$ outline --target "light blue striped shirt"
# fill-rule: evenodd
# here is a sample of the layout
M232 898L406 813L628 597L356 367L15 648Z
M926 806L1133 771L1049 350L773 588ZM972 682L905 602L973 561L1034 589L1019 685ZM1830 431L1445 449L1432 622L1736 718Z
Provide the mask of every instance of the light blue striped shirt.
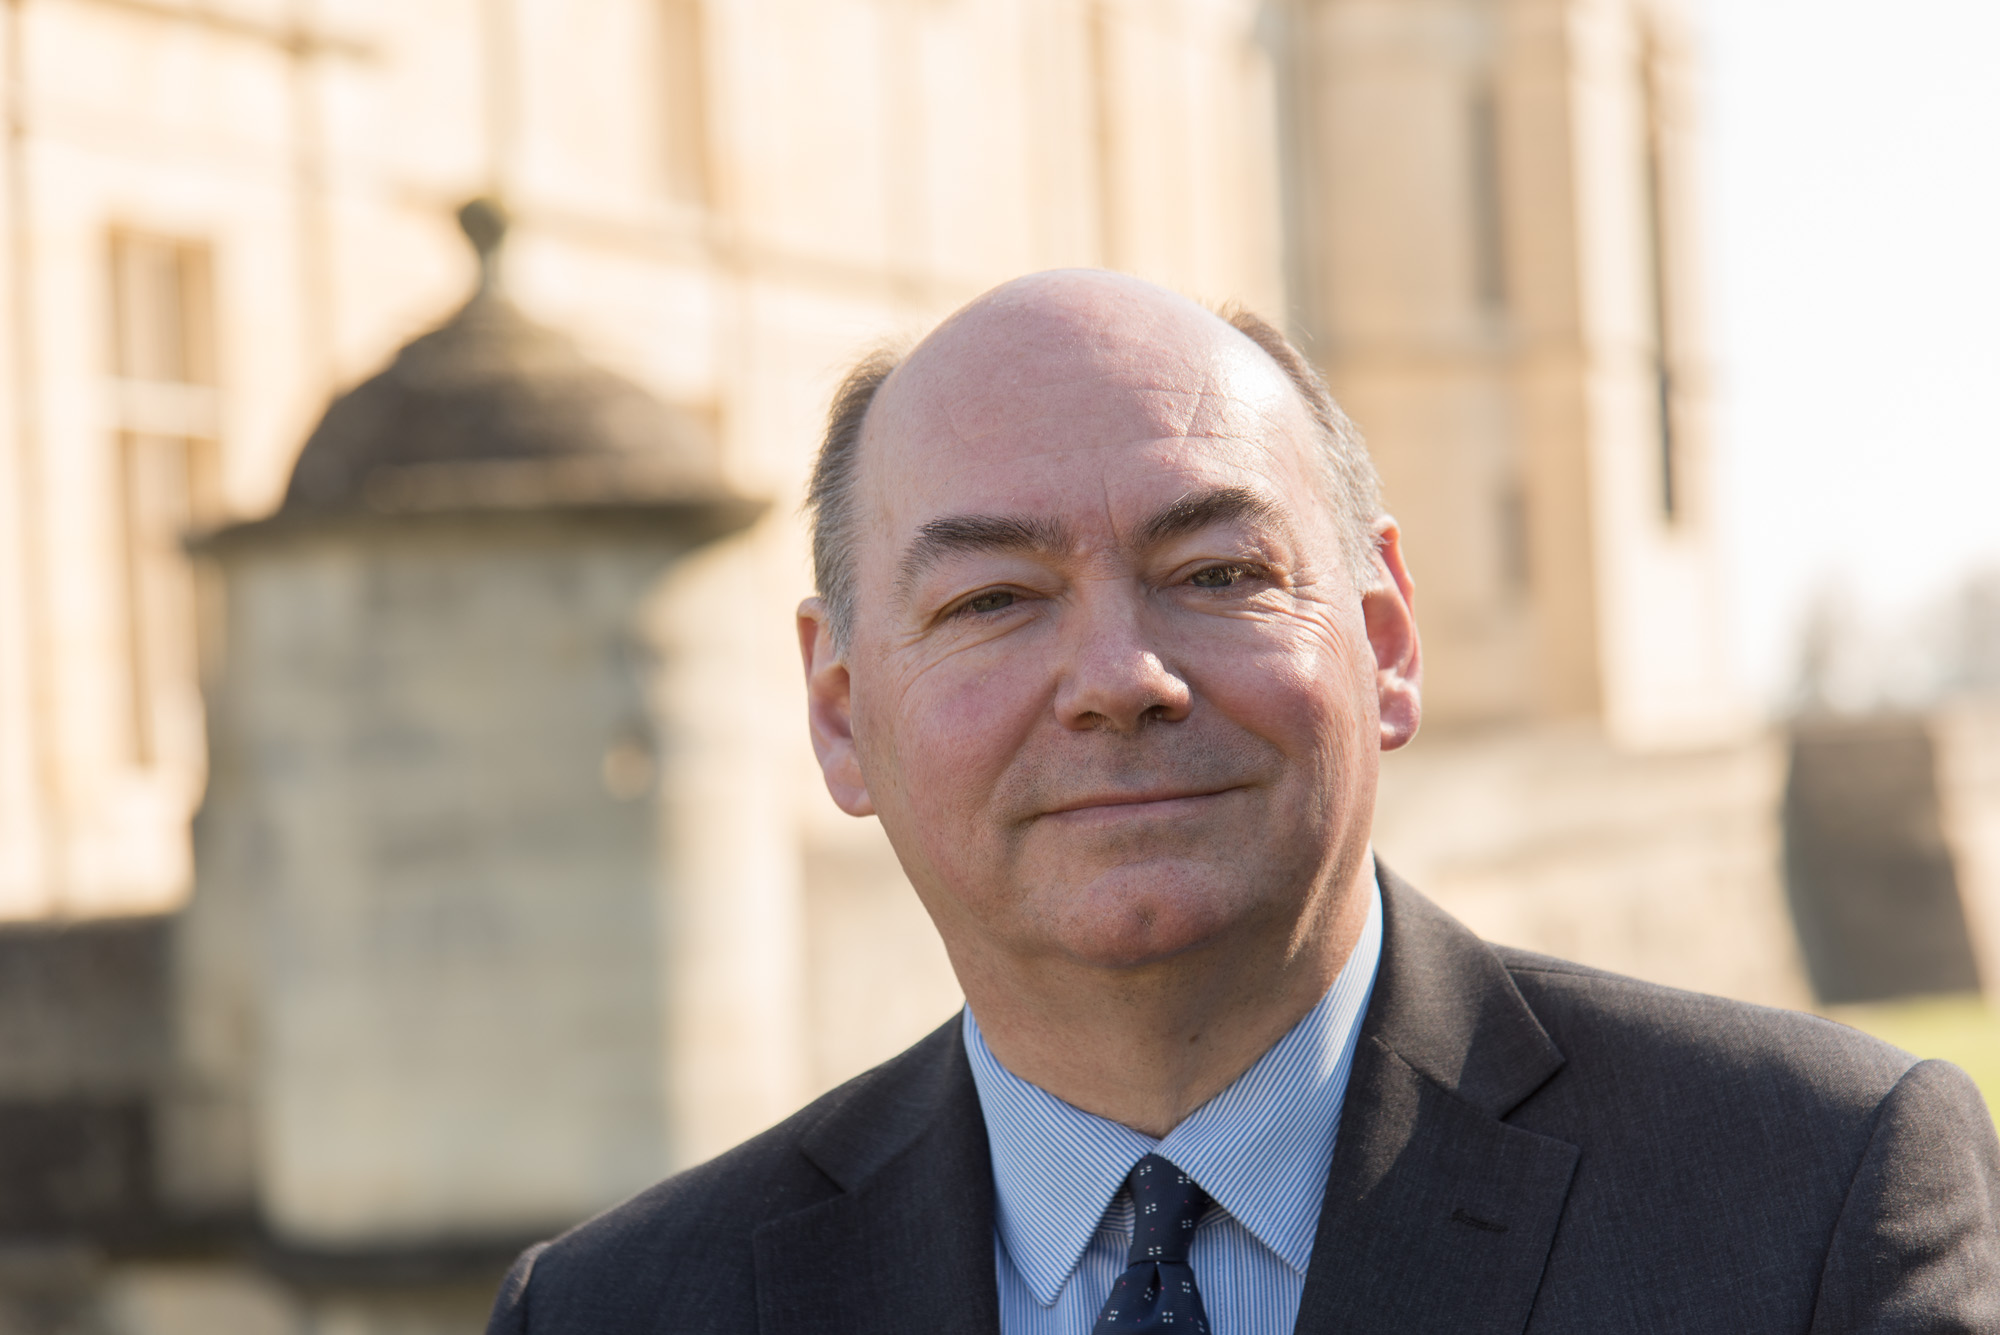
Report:
M1372 886L1368 918L1356 947L1328 992L1302 1020L1232 1084L1174 1128L1162 1142L1076 1108L1007 1071L990 1052L969 1007L963 1014L964 1036L991 1144L996 1190L995 1246L1002 1335L1088 1335L1118 1275L1126 1268L1134 1215L1123 1181L1141 1156L1156 1151L1194 1178L1214 1202L1194 1233L1189 1258L1214 1335L1284 1335L1293 1330L1309 1263L1354 1050L1379 963L1382 936L1380 886Z

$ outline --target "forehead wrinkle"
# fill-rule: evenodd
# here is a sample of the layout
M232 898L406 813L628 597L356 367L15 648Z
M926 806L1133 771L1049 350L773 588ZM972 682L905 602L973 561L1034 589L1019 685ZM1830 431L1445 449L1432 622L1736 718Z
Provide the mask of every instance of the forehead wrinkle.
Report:
M962 397L939 405L944 422L955 444L969 445L1038 422L1074 423L1097 418L1117 418L1132 404L1107 402L1102 398L1088 404L1047 404L1031 415L1023 414L1017 400L996 411L995 396L969 401ZM1208 435L1227 436L1229 431L1204 432L1191 429L1202 413L1204 391L1134 386L1128 388L1144 407L1145 415L1156 419L1156 439L1196 438Z
M1204 409L1212 399L1220 397L1225 403L1233 397L1228 392L1217 388L1217 367L1215 358L1211 357L1205 360L1201 382L1194 390L1192 400L1188 408L1187 418L1180 433L1184 437L1193 437L1204 414ZM1214 414L1219 417L1226 417L1226 407Z
M1289 385L1278 385L1268 373L1268 358L1258 353L1258 362L1231 355L1212 356L1206 365L1197 412L1208 406L1219 424L1226 424L1230 416L1239 414L1250 417L1263 434L1286 430L1286 402L1299 397ZM1217 429L1199 433L1207 436L1244 438L1244 432L1219 425ZM1190 435L1194 434L1199 417L1190 420Z
M1142 358L1083 355L1054 361L1040 348L1028 357L1001 356L979 359L976 374L952 365L968 356L965 348L949 345L935 349L918 348L884 387L884 399L900 399L896 414L920 422L927 417L960 442L970 442L1017 423L1023 405L1039 398L1094 399L1093 403L1057 402L1037 415L1070 419L1119 411L1114 399L1179 399L1204 392L1169 383L1187 376L1189 358L1171 355ZM1190 421L1199 404L1184 410L1176 403L1173 417ZM1213 356L1203 371L1207 379L1213 379Z

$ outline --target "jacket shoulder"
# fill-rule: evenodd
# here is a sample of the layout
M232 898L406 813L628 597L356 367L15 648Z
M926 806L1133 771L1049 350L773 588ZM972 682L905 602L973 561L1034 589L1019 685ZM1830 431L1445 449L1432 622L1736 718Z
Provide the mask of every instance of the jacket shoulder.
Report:
M523 1254L501 1291L489 1330L620 1334L657 1329L755 1330L756 1316L752 1236L761 1224L839 1195L843 1186L820 1162L852 1160L854 1146L842 1144L837 1155L814 1155L815 1143L832 1128L853 1125L876 1129L871 1149L883 1158L894 1154L907 1113L948 1060L958 1035L955 1018L897 1057L843 1084L776 1125L717 1157L672 1176Z
M1711 1101L1741 1106L1769 1103L1795 1115L1867 1121L1918 1058L1875 1038L1822 1017L1673 988L1518 949L1495 946L1496 952L1524 999L1566 1058L1566 1069L1594 1084L1600 1078L1677 1092L1676 1103L1692 1112Z
M1495 948L1519 992L1565 1058L1562 1067L1507 1120L1578 1146L1578 1165L1536 1310L1538 1326L1555 1330L1709 1328L1740 1330L1989 1329L1997 1305L1988 1298L2000 1261L1992 1236L2000 1153L1976 1089L1954 1066L1927 1061L1823 1018L1682 991L1516 950Z

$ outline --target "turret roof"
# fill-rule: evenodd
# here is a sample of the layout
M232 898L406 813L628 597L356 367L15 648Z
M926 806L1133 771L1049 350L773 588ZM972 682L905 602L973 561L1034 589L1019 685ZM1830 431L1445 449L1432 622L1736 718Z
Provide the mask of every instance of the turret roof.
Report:
M529 319L504 293L498 280L498 253L508 225L498 205L479 199L460 210L460 221L481 257L482 281L474 296L442 325L405 345L385 369L336 398L308 440L295 466L280 513L479 511L696 501L729 494L717 471L714 444L698 419L672 408L638 385L585 359L568 337Z

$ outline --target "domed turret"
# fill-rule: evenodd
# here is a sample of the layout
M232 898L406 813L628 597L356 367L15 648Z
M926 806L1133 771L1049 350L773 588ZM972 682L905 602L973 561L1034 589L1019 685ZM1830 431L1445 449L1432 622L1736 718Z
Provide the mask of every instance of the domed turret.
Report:
M496 203L477 199L460 210L459 221L481 257L482 280L474 296L442 325L404 346L384 370L336 398L308 440L294 469L280 512L285 517L362 512L375 514L716 504L733 511L744 505L720 480L713 441L701 423L663 403L632 381L587 361L567 336L529 320L504 293L497 274L508 221Z
M209 784L195 834L195 892L181 931L191 957L239 959L244 940L269 940L282 968L218 970L184 1000L190 1033L255 1033L255 1043L209 1049L187 1075L185 1099L255 1129L216 1151L214 1173L286 1248L347 1255L386 1245L473 1249L496 1235L541 1236L664 1175L703 1144L710 1107L738 1107L703 1071L751 1069L734 1047L783 1055L790 1012L771 1005L769 924L786 914L783 782L762 778L746 683L761 671L757 612L697 549L751 524L765 504L730 492L700 427L526 318L501 294L494 270L504 220L490 204L461 212L486 274L461 310L333 403L303 451L277 514L208 537L228 622L208 692ZM735 565L759 569L758 544L744 544Z

